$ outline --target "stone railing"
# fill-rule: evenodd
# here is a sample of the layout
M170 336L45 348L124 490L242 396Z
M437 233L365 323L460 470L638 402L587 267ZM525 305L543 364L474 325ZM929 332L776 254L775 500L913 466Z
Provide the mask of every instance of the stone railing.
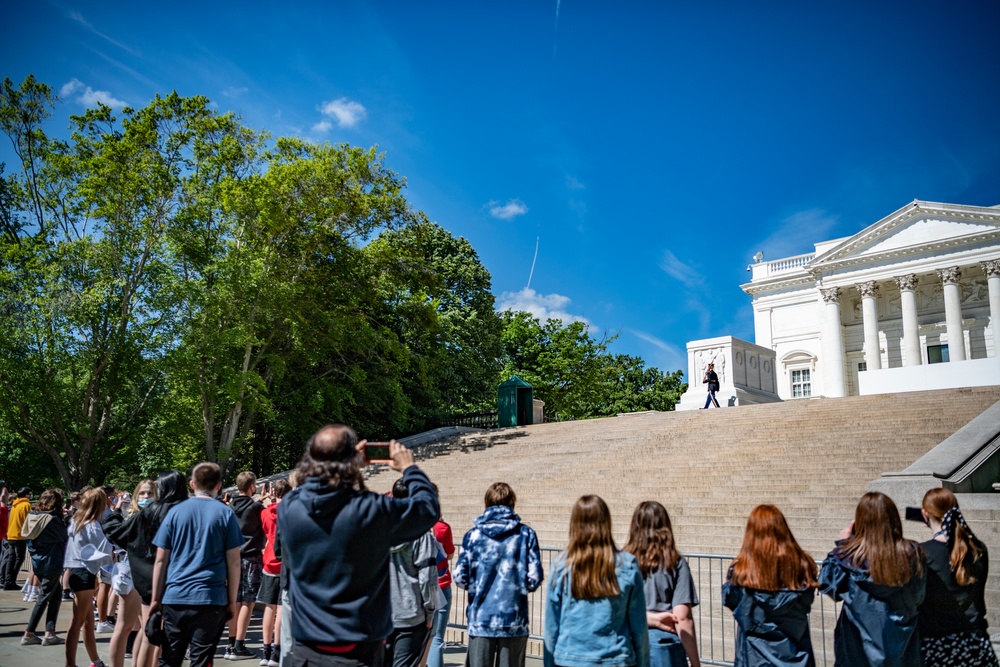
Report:
M812 261L815 257L815 253L810 253L773 261L767 263L767 271L769 275L784 271L798 268Z

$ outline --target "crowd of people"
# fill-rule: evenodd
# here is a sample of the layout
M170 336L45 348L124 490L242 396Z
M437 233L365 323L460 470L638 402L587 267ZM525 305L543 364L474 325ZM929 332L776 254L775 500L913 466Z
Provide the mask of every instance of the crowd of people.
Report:
M180 666L186 658L193 667L212 666L225 633L224 660L258 660L261 667L441 667L454 583L466 591L467 667L524 667L530 622L528 599L546 580L536 533L516 514L516 493L502 481L486 489L483 510L456 550L449 525L442 519L437 490L403 445L389 442L390 467L401 474L388 495L366 489L363 472L365 443L346 425L328 425L312 436L291 478L261 485L249 470L236 476L237 496L221 495L223 475L216 463L200 463L187 476L176 470L139 483L132 495L97 486L65 498L59 490L44 490L33 504L31 489L22 487L11 500L0 482L0 528L5 537L0 562L0 587L14 591L24 559L31 559L23 596L35 602L21 644L65 645L65 665L76 667L80 639L93 667L107 667L98 653L96 634L110 631L109 667ZM904 538L899 510L887 495L868 492L821 567L798 545L779 507L764 504L750 512L742 546L729 568L721 594L737 625L735 665L815 666L809 616L817 591L843 603L835 631L836 666L999 666L987 633L985 587L988 574L988 551L965 522L954 494L940 487L927 492L918 515L934 535L922 545ZM544 667L700 667L693 609L700 603L690 567L677 546L667 508L652 500L636 506L623 549L614 544L610 509L601 497L584 494L571 509L568 545L549 567L544 616ZM246 645L250 622L256 605L263 605L261 648ZM56 631L62 601L69 601L72 614L63 640Z

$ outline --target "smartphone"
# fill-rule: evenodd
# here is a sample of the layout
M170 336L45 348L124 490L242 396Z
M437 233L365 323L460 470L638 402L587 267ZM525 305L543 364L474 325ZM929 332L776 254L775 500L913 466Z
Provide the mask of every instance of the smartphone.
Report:
M922 513L921 508L907 506L905 509L905 519L908 521L912 521L921 523L925 523Z
M371 463L389 463L391 460L389 453L389 443L385 442L370 442L365 444L364 451L364 461Z

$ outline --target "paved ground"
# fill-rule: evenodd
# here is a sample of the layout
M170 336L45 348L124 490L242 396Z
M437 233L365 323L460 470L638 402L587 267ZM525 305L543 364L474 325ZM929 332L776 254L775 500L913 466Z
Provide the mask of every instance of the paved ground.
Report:
M64 665L64 646L21 646L20 641L27 623L33 604L23 602L21 591L0 591L0 667L59 667ZM465 646L449 646L445 651L445 667L453 667L465 665ZM251 649L259 648L261 640L260 613L254 615L248 635L248 644ZM69 605L64 603L60 610L57 634L64 638L71 614ZM109 661L108 644L111 634L99 634L97 638L98 650L102 659ZM258 660L229 662L222 659L221 648L217 665L243 665L247 667L257 667ZM78 650L78 661L83 667L89 663L85 650L81 644ZM541 667L541 659L528 657L528 667ZM130 667L130 661L126 661L125 667Z

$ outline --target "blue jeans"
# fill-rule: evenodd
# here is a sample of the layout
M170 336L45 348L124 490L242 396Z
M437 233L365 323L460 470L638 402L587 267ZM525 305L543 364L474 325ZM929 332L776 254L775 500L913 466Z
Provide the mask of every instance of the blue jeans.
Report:
M687 667L688 663L686 654L678 635L655 628L649 628L650 648L650 667Z
M445 606L435 612L432 630L432 638L427 660L427 667L443 667L443 661L444 639L449 619L452 600L452 589L450 585L441 589L446 601Z

